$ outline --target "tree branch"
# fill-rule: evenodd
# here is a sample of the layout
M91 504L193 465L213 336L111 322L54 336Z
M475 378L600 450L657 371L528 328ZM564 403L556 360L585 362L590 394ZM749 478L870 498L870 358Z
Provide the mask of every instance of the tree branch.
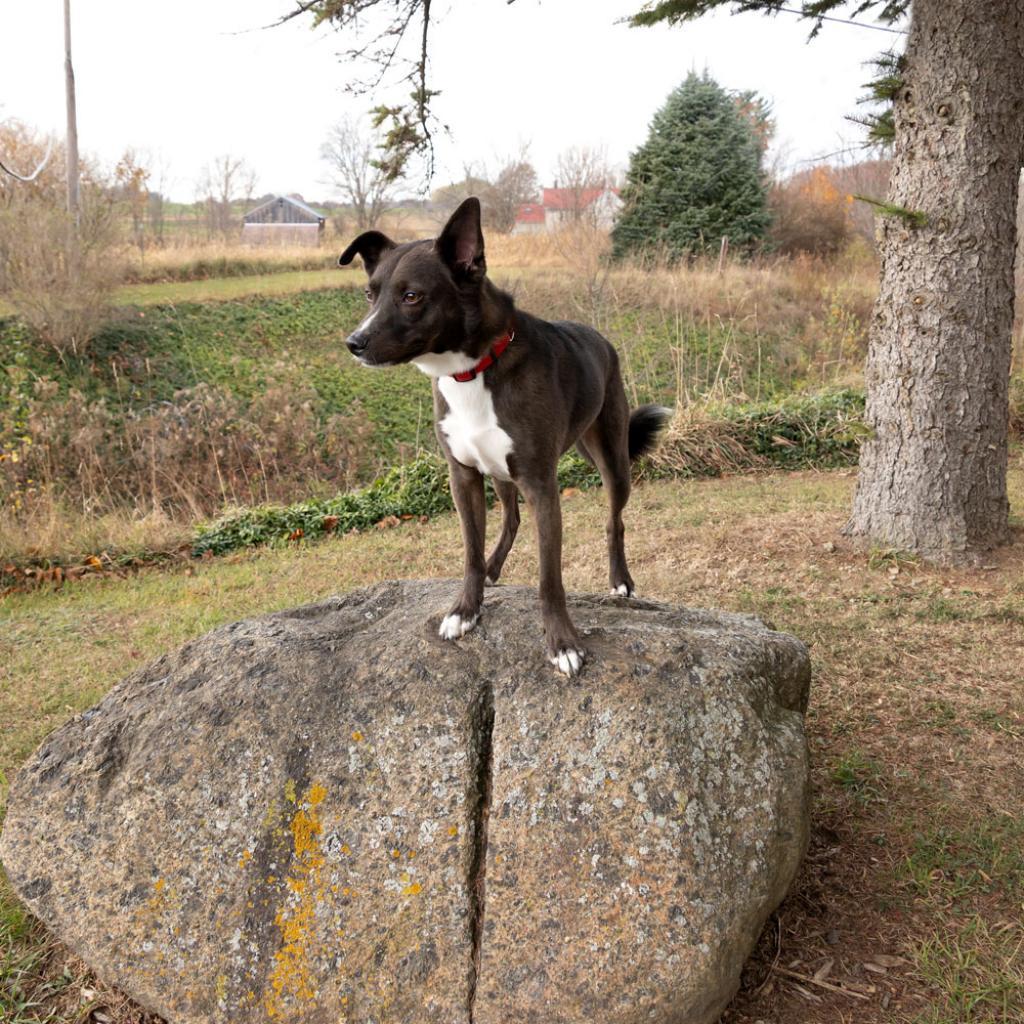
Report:
M0 161L0 170L16 180L27 183L34 181L45 168L49 161L52 152L53 142L52 137L48 139L46 152L35 169L29 175L22 175L16 172L9 167L2 161Z

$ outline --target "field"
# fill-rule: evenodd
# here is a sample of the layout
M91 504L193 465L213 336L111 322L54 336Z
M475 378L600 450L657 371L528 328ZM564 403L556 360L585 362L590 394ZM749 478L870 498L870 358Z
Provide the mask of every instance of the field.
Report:
M840 537L854 482L853 469L770 471L798 442L769 437L779 456L754 473L641 481L626 512L627 546L642 597L755 613L809 643L815 670L808 727L814 779L813 842L793 892L768 924L726 1024L1008 1024L1024 1019L1024 770L1019 757L1024 727L1024 454L1012 453L1011 504L1016 543L974 570L939 570L894 551L854 549ZM285 252L273 273L197 278L191 252L161 277L127 285L119 309L86 357L62 359L39 348L13 320L0 321L0 364L7 369L0 433L5 509L0 520L0 562L49 566L95 557L100 567L70 584L14 585L0 601L0 805L16 768L52 728L96 701L126 670L224 622L313 600L392 575L451 577L462 563L458 524L450 512L378 525L315 542L302 538L200 559L187 555L195 527L232 504L331 497L431 448L429 387L415 370L372 373L351 364L340 341L364 309L358 273L290 266ZM858 385L874 279L870 261L777 263L606 272L594 247L511 239L491 255L492 271L533 312L595 321L623 354L631 401L666 400L681 410L678 429L733 415L753 402L785 405L789 395ZM141 1024L148 1019L45 936L0 881L0 1019L6 1024ZM566 586L581 592L604 587L604 495L574 486L564 497ZM507 567L507 583L536 583L534 527L528 516ZM30 479L21 470L36 454L24 447L14 468L9 457L13 421L53 447ZM167 552L164 568L131 568L129 555Z

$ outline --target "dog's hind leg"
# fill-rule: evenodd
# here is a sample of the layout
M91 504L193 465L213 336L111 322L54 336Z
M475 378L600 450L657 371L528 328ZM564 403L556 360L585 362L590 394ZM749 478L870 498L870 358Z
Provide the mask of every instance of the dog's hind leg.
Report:
M609 384L604 405L596 420L580 439L580 443L598 468L609 501L609 516L606 527L609 562L609 579L612 593L630 597L636 590L627 565L624 547L624 530L622 512L630 496L631 484L630 460L628 446L629 407L617 375Z
M473 628L478 621L482 604L485 572L484 551L486 523L486 508L483 477L478 471L450 459L450 485L462 528L465 555L464 578L462 594L442 621L438 633L443 639L457 639Z
M497 543L486 563L485 582L489 585L497 584L504 564L515 539L520 522L520 515L518 502L519 490L513 482L494 479L493 486L502 504L503 516L501 533Z

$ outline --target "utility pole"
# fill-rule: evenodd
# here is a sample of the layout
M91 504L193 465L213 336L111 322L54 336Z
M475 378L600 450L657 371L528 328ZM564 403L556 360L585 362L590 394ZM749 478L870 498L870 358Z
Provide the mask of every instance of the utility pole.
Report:
M65 79L66 87L66 107L67 121L66 144L67 188L67 208L71 225L70 229L76 236L79 222L79 168L75 84L71 53L71 31L70 0L64 0Z

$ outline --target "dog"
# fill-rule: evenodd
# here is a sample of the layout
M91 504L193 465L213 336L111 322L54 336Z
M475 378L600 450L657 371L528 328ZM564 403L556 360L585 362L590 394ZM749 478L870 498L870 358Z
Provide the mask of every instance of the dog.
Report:
M547 658L561 672L572 677L581 670L586 654L567 609L561 569L562 525L557 469L559 457L574 444L582 456L599 470L609 500L607 539L612 594L629 597L635 589L625 558L622 512L630 495L630 462L652 446L670 411L648 404L630 414L615 348L596 330L574 322L547 322L517 309L512 298L487 278L479 199L470 196L454 212L437 238L397 244L376 229L360 234L338 258L345 267L359 254L367 274L369 312L347 339L347 348L363 364L374 368L410 363L432 378L436 436L449 465L451 489L460 520L466 557L461 595L439 625L440 637L454 641L469 632L481 618L485 584L496 585L520 524L518 497L521 492L535 517L539 539L541 604ZM490 476L503 508L501 534L489 558L485 551L485 474Z

